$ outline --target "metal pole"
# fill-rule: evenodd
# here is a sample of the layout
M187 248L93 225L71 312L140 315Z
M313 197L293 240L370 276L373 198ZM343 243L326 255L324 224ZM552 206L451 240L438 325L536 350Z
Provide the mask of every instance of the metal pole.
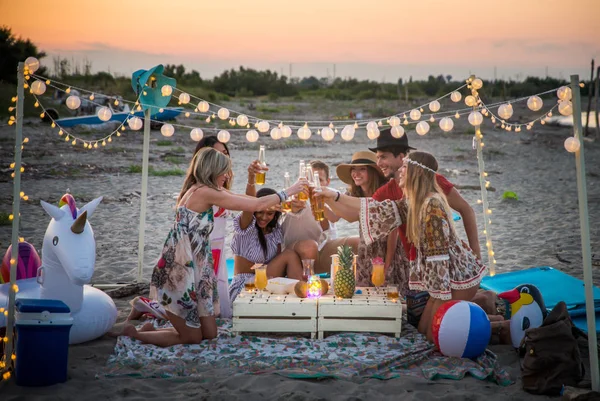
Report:
M10 285L8 301L8 309L6 335L8 339L4 353L7 370L11 365L14 345L13 340L13 336L15 311L16 285L17 267L19 244L19 232L20 212L21 170L23 114L24 94L24 62L18 62L18 73L16 115L15 156L15 160L13 190L13 208L12 212L13 216L12 227L12 245L10 265Z
M140 201L141 206L140 213L139 239L138 252L138 258L137 281L142 282L142 275L144 256L144 247L145 229L146 211L147 189L149 162L149 148L150 136L151 114L151 108L145 109L144 120L144 131L143 154L142 177L142 185Z
M598 349L595 316L595 308L594 301L590 238L585 166L584 153L584 143L582 133L581 99L578 75L571 75L571 85L573 104L573 110L574 134L580 143L580 148L575 154L576 158L577 180L579 204L581 233L583 264L584 284L585 290L587 323L588 331L588 343L590 364L592 385L592 390L597 391L599 390L600 379L598 361Z

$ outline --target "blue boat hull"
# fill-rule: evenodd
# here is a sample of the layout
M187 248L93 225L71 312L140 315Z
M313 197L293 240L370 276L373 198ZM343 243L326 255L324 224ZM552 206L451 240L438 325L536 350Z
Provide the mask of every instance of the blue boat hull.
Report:
M78 125L98 125L107 123L99 119L97 115L92 115L88 116L84 116L64 118L55 120L57 124L62 127L72 127ZM163 121L175 119L183 110L183 108L178 108L174 109L166 109L161 112L155 113L150 117L154 120ZM130 114L129 112L124 112L120 113L113 113L111 118L108 122L116 121L117 122L122 122L126 120ZM143 118L145 112L139 111L134 113L135 116Z

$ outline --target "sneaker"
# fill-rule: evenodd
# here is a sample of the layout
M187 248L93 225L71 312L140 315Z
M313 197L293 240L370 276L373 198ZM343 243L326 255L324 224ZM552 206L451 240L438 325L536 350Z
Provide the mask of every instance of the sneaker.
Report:
M142 296L138 296L131 301L131 305L137 310L144 313L147 313L159 319L168 320L167 314L165 308L156 301L150 299Z

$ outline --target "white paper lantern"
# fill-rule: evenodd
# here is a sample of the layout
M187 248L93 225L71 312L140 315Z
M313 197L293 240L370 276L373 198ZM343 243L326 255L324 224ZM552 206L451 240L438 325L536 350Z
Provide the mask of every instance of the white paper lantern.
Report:
M578 151L580 148L580 141L575 137L570 137L565 140L564 145L565 149L569 152L573 153Z
M423 121L422 121L417 124L416 129L417 134L421 135L422 136L428 133L430 128L429 124L427 122Z
M28 68L30 73L34 73L39 69L40 65L39 61L37 58L33 57L27 57L24 63L27 68Z
M203 113L206 113L208 110L209 112L210 107L209 103L205 101L200 101L198 105L198 110Z
M368 123L366 127L367 131L369 130L373 130L378 129L378 126L376 122L374 121L372 121Z
M190 135L191 139L195 141L200 141L203 137L203 133L202 129L199 128L195 128L191 130Z
M165 85L161 87L161 95L167 97L165 96L169 96L172 94L173 88L169 85Z
M100 107L97 113L97 115L101 121L105 121L105 122L110 120L112 116L112 114L111 110L107 107Z
M171 137L174 133L174 129L173 125L169 124L163 124L161 128L161 134L166 137Z
M331 128L327 127L326 127L321 130L321 137L326 141L331 141L335 137L335 133Z
M482 88L483 84L482 80L478 78L475 78L471 83L472 88L476 90L478 90Z
M500 118L506 120L510 118L513 114L513 110L512 105L508 103L509 104L504 104L499 107L498 110L498 114Z
M378 138L380 134L380 132L378 128L374 128L376 129L368 129L367 131L367 135L369 139L373 140Z
M572 96L572 91L570 87L568 86L561 86L557 91L557 95L560 100L571 100Z
M529 110L537 111L543 107L544 103L541 97L537 96L530 96L527 100L527 107L529 107Z
M396 116L394 116L389 119L389 125L393 127L400 125L401 121L399 120L401 119Z
M264 133L268 132L270 127L270 126L269 122L263 120L259 122L257 127L259 132Z
M298 129L297 134L300 139L307 140L311 137L311 131L306 125Z
M226 108L220 108L217 113L218 117L222 120L224 120L228 118L230 113L228 109Z
M249 130L246 135L246 139L250 142L256 142L259 138L259 133L255 130Z
M79 97L75 95L70 95L66 100L66 104L68 108L74 110L80 107L81 103L81 101Z
M441 119L439 123L439 126L442 131L447 132L451 131L453 129L454 123L452 119L448 117L445 117Z
M248 123L248 118L246 115L242 114L241 114L237 116L236 119L237 124L243 127L245 127Z
M283 138L287 138L291 136L292 132L292 130L289 126L285 125L281 128L282 136Z
M404 128L400 125L399 125L391 128L391 133L392 137L397 138L401 138L405 133L405 132Z
M135 116L128 120L128 124L130 129L136 131L142 128L143 123L141 119L139 117L135 117Z
M270 135L274 140L278 140L282 138L282 134L281 130L277 127L276 127L271 130Z
M468 120L471 125L476 126L481 125L481 124L483 121L483 115L478 111L474 111L470 113L468 117Z
M465 97L465 103L467 106L472 107L476 105L477 103L477 101L475 97L471 95Z
M417 109L412 109L409 115L412 120L419 120L421 117L421 112Z
M456 91L455 91L453 92L452 92L450 97L453 102L459 102L461 100L462 96L460 92Z
M220 130L217 135L217 139L222 143L227 143L230 139L230 133L226 130Z
M181 104L188 104L190 101L190 95L186 93L181 93L179 96L179 102L181 102Z
M565 116L567 116L572 115L573 111L572 102L569 100L560 100L558 105L558 109L559 113Z
M346 125L343 129L341 133L341 135L342 139L346 141L350 141L353 139L355 132L355 128L351 125Z
M440 110L441 106L439 102L440 101L435 100L429 103L429 107L430 111L434 112L434 113Z
M46 90L46 86L44 82L39 80L35 80L31 85L31 90L33 94L38 95L42 95Z

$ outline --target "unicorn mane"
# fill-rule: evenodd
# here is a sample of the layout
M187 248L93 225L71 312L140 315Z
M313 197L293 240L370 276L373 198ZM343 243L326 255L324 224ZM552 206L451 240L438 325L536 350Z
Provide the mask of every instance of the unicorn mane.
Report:
M74 220L77 218L77 209L74 197L70 194L68 193L64 195L60 198L59 204L59 208L60 208L65 205L68 205L71 212L71 214Z

